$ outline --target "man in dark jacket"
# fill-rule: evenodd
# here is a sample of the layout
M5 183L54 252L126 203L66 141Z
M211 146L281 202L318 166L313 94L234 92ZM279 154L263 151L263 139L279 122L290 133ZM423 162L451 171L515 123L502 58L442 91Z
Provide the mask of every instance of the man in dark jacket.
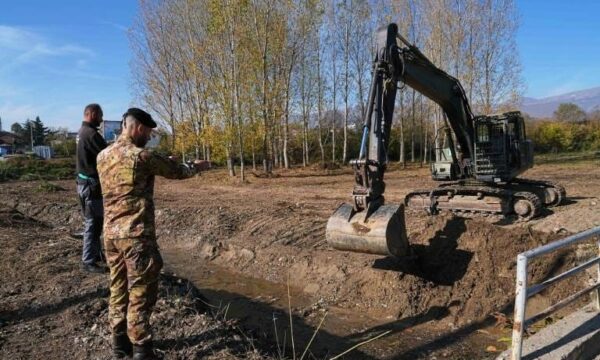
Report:
M77 190L84 219L82 270L90 272L101 273L106 271L104 267L98 266L97 262L102 260L100 236L102 232L103 220L103 212L102 193L98 176L96 157L107 145L103 137L99 134L98 129L103 120L103 113L101 107L97 104L89 104L84 111L84 120L78 134L77 151Z

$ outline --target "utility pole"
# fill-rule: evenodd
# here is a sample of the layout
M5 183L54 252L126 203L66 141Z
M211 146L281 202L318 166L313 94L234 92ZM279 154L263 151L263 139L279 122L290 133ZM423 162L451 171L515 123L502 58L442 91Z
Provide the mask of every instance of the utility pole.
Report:
M31 120L28 120L28 122L30 129L30 133L31 147L31 151L33 151L33 125Z

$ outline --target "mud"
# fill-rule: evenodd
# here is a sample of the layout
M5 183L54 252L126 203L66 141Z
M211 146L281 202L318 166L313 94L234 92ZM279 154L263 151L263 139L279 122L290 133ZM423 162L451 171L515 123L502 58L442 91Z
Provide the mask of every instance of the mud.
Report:
M62 230L43 223L14 209L0 208L0 241L2 245L0 292L0 359L110 359L110 336L107 320L108 275L83 273L78 269L81 241L70 237ZM241 329L237 320L225 318L217 309L207 307L203 297L195 286L186 280L166 274L161 274L159 299L152 320L157 338L156 347L166 359L189 359L193 358L224 359L231 358L270 359L275 352L269 343L254 341L252 332Z
M528 224L518 224L496 219L461 219L448 214L432 217L411 210L406 213L408 235L414 251L412 256L400 259L330 250L325 241L325 226L328 218L341 203L348 200L353 180L348 169L311 169L282 171L272 178L252 176L246 184L239 184L220 170L208 172L205 176L179 182L157 181L157 215L159 240L169 271L192 281L214 306L227 309L228 316L238 319L246 331L256 331L256 338L275 349L271 354L278 354L285 348L289 356L291 346L288 314L290 309L298 350L306 345L326 312L326 317L310 350L317 359L330 356L386 331L390 333L352 353L350 358L492 358L494 354L485 351L491 344L500 352L507 344L497 340L509 336L511 306L514 299L515 260L517 253L599 224L598 197L600 172L596 164L588 162L568 165L543 165L528 173L527 177L559 181L566 187L570 200L566 205L554 209ZM56 182L67 191L37 193L34 183L19 182L0 185L1 203L24 214L21 218L8 216L2 226L13 231L19 221L30 219L43 223L63 235L76 231L80 221L74 196L74 186L69 182ZM590 245L557 253L533 262L530 267L531 281L539 281L572 266L596 250ZM410 190L433 185L425 169L393 170L387 175L387 203L399 203ZM532 302L531 308L544 307L580 287L590 276L583 274L574 280L545 292ZM18 248L10 257L20 256ZM76 257L74 252L63 256Z

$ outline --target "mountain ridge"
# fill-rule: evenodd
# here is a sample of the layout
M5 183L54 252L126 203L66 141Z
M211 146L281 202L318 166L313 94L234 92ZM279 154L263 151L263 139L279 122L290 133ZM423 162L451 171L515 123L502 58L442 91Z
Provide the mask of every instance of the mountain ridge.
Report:
M523 102L520 108L521 111L533 117L552 117L554 112L561 103L574 103L588 113L596 110L600 110L600 86L566 93L542 98L523 97Z

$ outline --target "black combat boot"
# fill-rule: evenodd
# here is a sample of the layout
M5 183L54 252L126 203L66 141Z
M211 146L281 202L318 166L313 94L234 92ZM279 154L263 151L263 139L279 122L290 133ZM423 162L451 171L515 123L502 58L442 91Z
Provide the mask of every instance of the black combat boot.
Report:
M133 345L133 360L155 360L159 359L155 353L153 349L153 345L151 341L147 343L142 345Z
M96 265L95 263L89 264L82 263L81 266L81 270L84 271L92 273L100 273L102 274L107 272L107 271L106 267Z
M133 348L132 349L132 344L130 340L126 334L121 334L119 335L113 335L112 339L113 345L112 350L113 348L113 357L116 359L123 359L131 356Z

